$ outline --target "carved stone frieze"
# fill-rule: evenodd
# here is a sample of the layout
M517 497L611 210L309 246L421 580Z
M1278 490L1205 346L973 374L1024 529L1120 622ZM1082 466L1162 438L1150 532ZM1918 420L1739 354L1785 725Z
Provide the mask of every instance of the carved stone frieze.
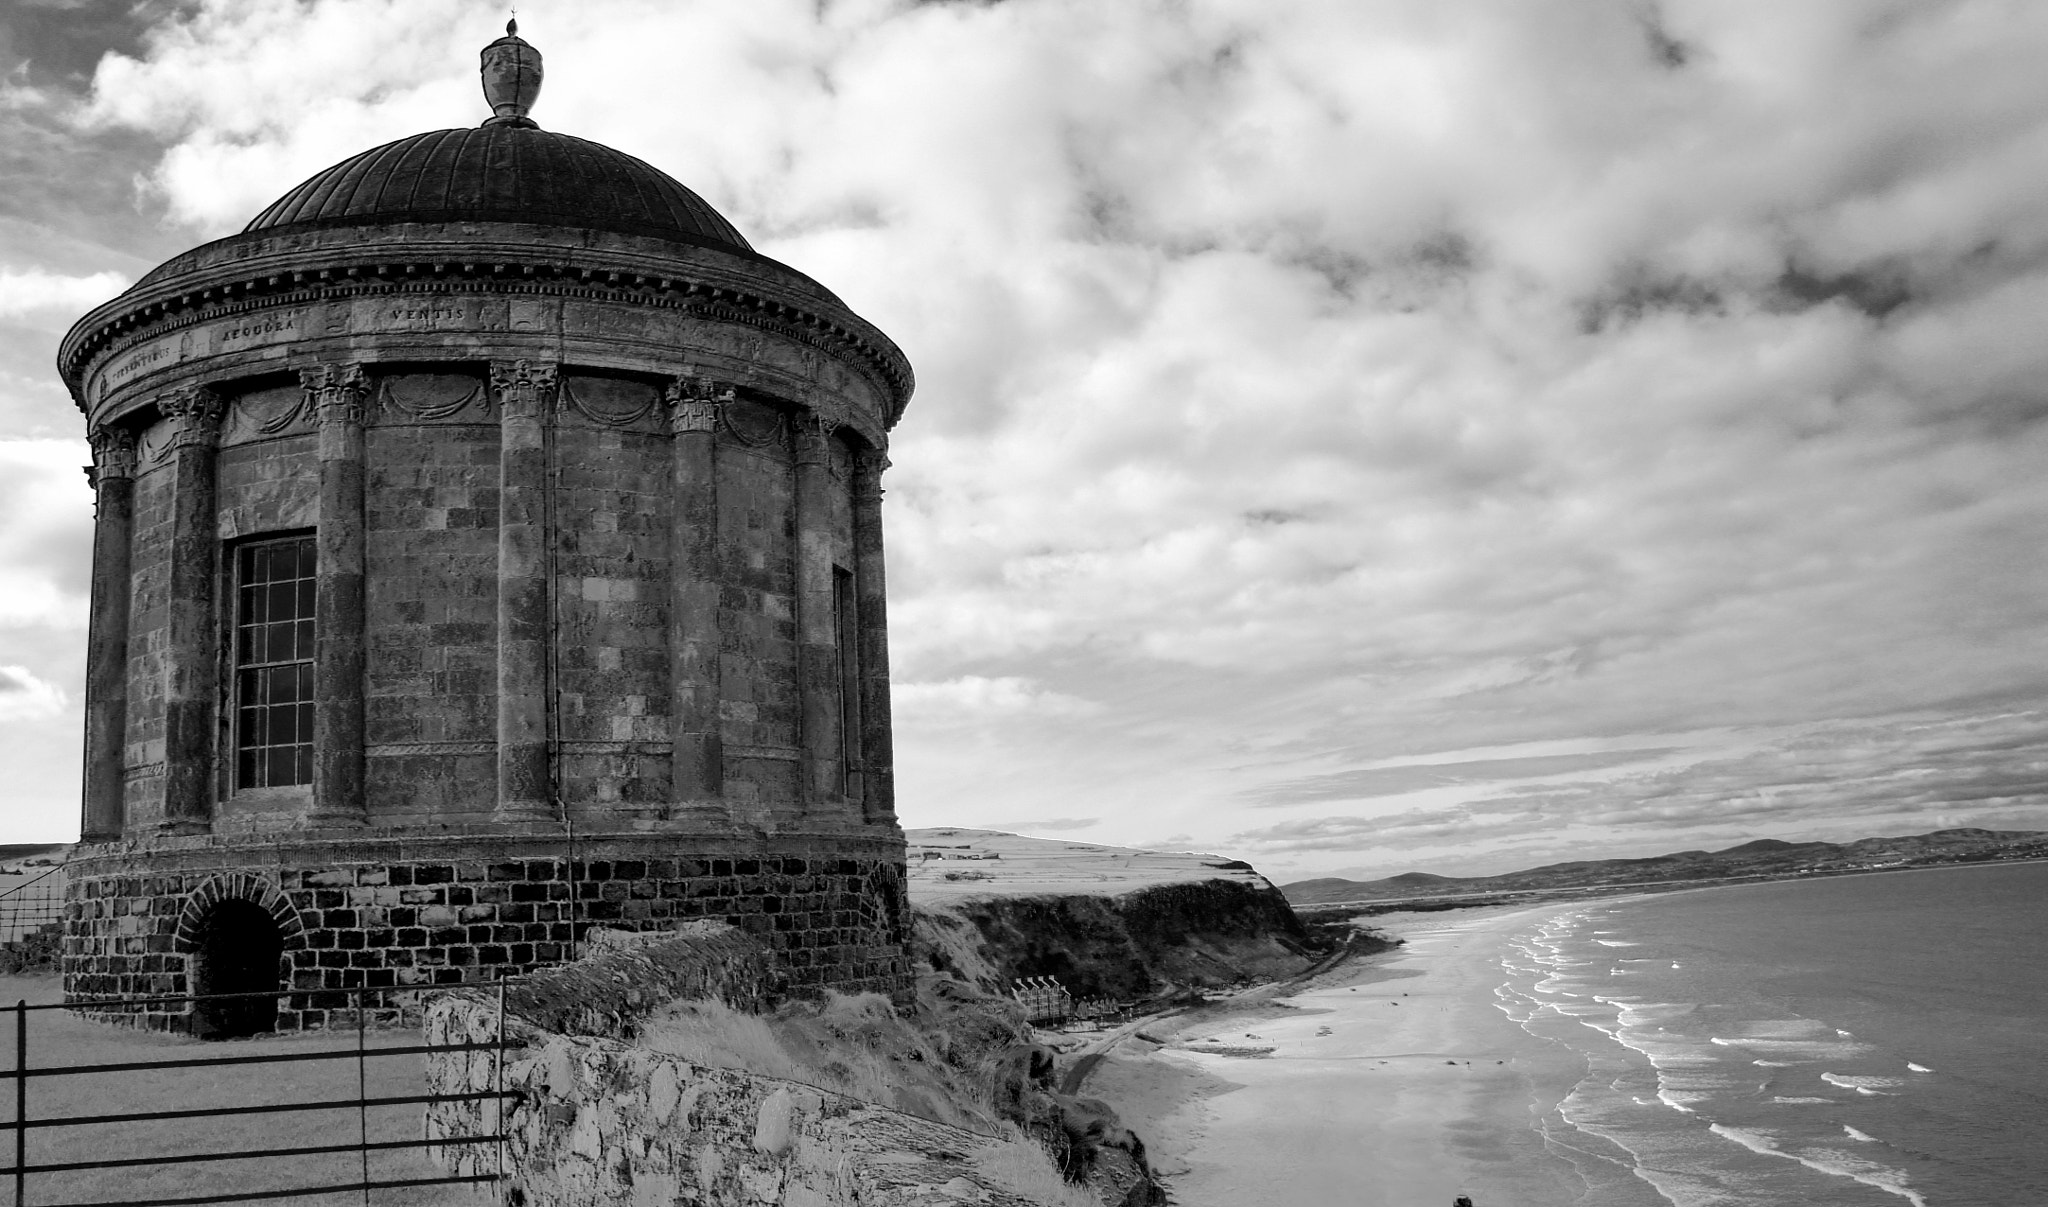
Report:
M414 373L379 376L375 391L381 423L420 424L448 421L473 422L490 419L492 412L490 397L482 382L474 378L453 374ZM480 414L473 418L465 414L474 403Z
M789 346L796 352L792 367L799 375L817 377L833 361L870 383L882 400L880 425L892 425L913 385L907 367L891 347L879 346L832 306L813 311L813 302L761 295L681 277L604 272L580 267L470 261L474 254L466 250L458 261L380 261L376 272L308 272L221 278L211 289L140 299L129 309L67 335L60 362L82 405L98 415L121 386L179 361L189 362L235 352L252 325L272 321L260 315L288 313L294 329L336 336L362 332L363 315L385 313L375 303L408 298L428 281L438 297L450 294L503 295L514 267L521 296L584 299L734 324L751 329L737 344L739 359L766 366L767 339ZM466 327L454 309L454 327L435 310L434 332Z
M559 389L558 415L580 417L602 427L625 429L634 427L655 414L663 404L663 394L646 383L596 377L563 374Z

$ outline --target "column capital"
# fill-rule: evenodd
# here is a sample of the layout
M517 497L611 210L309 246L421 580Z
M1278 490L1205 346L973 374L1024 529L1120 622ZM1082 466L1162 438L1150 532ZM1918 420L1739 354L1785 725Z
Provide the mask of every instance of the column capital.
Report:
M369 378L360 363L325 363L299 369L300 384L320 426L341 425L359 425L364 422L365 406L369 391Z
M522 361L494 361L490 363L490 388L503 416L538 417L544 415L558 388L559 366L552 362Z
M673 379L666 386L664 396L671 434L678 435L688 432L711 432L716 430L723 404L733 400L736 395L735 387L698 376L685 376Z
M853 455L853 492L856 499L878 501L884 492L881 482L882 475L892 464L883 449L863 448L855 451Z
M135 475L137 443L135 433L131 430L102 425L92 429L87 436L94 462L85 469L89 484L96 488L103 482L120 479L131 479Z
M167 418L176 421L163 450L167 454L189 447L212 448L216 442L225 410L225 400L217 393L204 385L186 385L156 398L157 409Z
M839 425L830 417L813 410L806 409L798 412L793 421L795 460L798 466L812 465L830 467L830 437Z

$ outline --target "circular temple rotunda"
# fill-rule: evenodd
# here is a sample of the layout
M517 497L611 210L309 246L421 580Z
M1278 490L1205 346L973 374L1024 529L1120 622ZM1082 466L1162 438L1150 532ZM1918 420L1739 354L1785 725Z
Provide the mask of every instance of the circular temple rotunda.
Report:
M540 55L511 32L482 52L489 121L397 140L322 171L261 212L241 233L181 254L78 322L61 345L59 369L87 418L97 502L88 669L83 837L68 866L63 982L72 1000L290 989L240 1030L322 1025L352 990L478 981L569 959L587 927L655 928L689 918L727 919L771 945L793 986L898 991L908 979L903 837L893 814L880 474L913 377L896 345L812 279L760 254L699 196L639 159L534 124ZM149 1026L209 1029L187 1005L142 1011Z

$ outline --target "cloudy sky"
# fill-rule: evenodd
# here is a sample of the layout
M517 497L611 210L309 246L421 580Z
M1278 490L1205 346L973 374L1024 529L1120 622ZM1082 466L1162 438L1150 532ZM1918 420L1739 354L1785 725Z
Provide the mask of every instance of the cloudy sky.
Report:
M548 56L541 124L638 154L702 193L766 252L822 279L905 347L921 384L893 447L889 517L901 807L907 825L979 824L1093 841L1191 846L1247 857L1274 876L1498 871L1561 858L1721 846L1760 836L1844 838L1963 825L2048 829L2048 6L2031 0L1498 0L1021 0L992 4L811 0L525 0L521 31ZM90 512L80 420L50 367L57 339L78 315L175 251L227 233L313 171L383 140L481 120L475 53L502 25L504 8L459 0L12 0L0 14L0 840L74 836Z

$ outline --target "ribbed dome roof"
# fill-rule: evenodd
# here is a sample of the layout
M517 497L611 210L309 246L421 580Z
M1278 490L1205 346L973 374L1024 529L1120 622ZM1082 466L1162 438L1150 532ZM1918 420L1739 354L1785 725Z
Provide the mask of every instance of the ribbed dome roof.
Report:
M252 232L302 224L345 225L427 221L494 221L536 223L646 235L689 243L752 250L735 228L695 193L644 161L590 141L519 124L487 124L478 128L433 131L402 139L362 153L318 173L265 209L245 229Z

